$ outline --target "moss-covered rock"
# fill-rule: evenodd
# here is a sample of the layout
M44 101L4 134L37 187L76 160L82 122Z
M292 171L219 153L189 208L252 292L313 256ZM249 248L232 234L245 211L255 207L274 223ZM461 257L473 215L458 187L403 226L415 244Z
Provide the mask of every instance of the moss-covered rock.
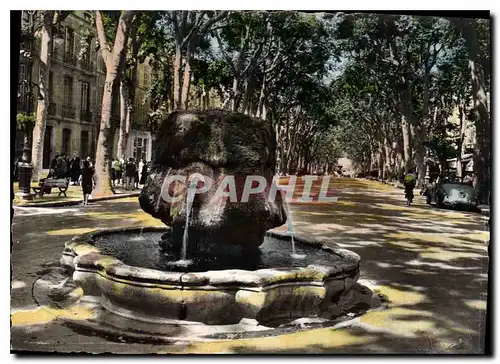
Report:
M286 223L286 217L280 194L271 202L268 198L274 175L276 141L274 129L269 122L242 114L223 111L184 111L172 113L164 119L156 137L156 147L152 170L139 198L142 209L163 222L173 227L175 240L182 240L182 231L185 225L187 189L184 182L164 183L169 176L178 175L187 177L196 172L211 179L213 183L208 192L195 195L190 224L197 233L190 236L190 247L198 248L202 244L258 246L262 244L265 231ZM263 192L250 195L249 202L240 202L247 175L263 176L268 184ZM215 198L216 192L226 176L233 176L238 203L227 198ZM179 201L164 201L168 189L168 196L179 197Z

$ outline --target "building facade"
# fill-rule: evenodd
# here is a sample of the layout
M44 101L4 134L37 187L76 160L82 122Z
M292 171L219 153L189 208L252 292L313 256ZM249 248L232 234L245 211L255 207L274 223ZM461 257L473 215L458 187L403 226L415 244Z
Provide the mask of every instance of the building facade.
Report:
M96 145L98 136L105 77L105 66L100 52L95 50L96 40L94 36L90 45L85 53L81 52L81 41L85 33L96 34L90 11L74 11L63 21L61 29L63 41L53 42L49 82L49 104L43 151L43 168L47 170L56 154L65 153L71 156L74 152L82 158L90 157L95 158ZM143 130L149 107L149 100L146 93L150 85L149 80L150 68L146 63L138 66L140 75L136 103L140 107L132 116L133 129L130 134L128 145L128 156L135 156L151 160L151 132ZM120 107L119 88L116 86L112 108L111 122L116 128L112 154L116 155L118 130L120 121ZM36 62L21 57L19 79L23 80L29 72L33 81L37 83L39 71ZM22 95L18 99L18 112L36 112L36 96L28 100ZM22 154L23 135L17 132L15 150L17 158ZM34 45L34 52L38 51L40 47L39 42ZM23 21L28 21L27 17L23 13Z

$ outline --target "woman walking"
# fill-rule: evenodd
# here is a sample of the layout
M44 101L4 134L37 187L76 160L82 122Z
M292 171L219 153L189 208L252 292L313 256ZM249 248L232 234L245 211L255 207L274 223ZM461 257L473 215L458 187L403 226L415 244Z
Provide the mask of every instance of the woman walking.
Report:
M83 167L81 177L81 182L84 199L83 200L83 205L88 205L88 199L90 194L92 193L93 185L94 169L87 160L83 162Z
M148 175L148 165L144 159L142 162L142 164L141 175L139 184L144 186L146 182Z
M72 181L74 186L78 184L78 180L81 173L81 166L80 168L81 161L80 159L75 152L72 159L70 163L70 167L71 181Z

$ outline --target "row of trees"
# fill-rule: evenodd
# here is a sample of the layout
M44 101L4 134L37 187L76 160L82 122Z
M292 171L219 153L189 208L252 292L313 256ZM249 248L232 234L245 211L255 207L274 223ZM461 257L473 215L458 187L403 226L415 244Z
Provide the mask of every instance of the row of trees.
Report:
M338 123L330 132L334 135L333 145L344 152L364 171L378 170L378 178L392 179L411 169L417 171L420 185L426 173L426 166L434 161L444 174L447 158L457 157L457 175L464 176L461 158L467 119L474 123L476 136L474 159L475 184L483 200L488 198L490 167L490 140L488 134L490 127L488 100L490 79L490 54L489 21L469 19L448 19L433 17L398 16L360 14L343 17L336 29L336 38L347 60L345 70L332 84L336 100L335 112ZM457 109L459 114L459 124L450 123L450 118Z
M237 12L229 11L95 11L95 34L87 34L82 49L93 45L90 39L97 36L99 50L107 67L96 156L97 195L112 193L108 170L114 126L110 121L113 90L118 86L121 107L118 154L123 156L131 127L138 63L148 61L155 72L149 95L153 106L146 122L157 125L162 115L176 109L196 109L222 108L271 120L278 138L278 170L283 173L328 171L336 157L347 156L363 171L378 169L379 178L393 178L415 166L422 180L428 160L437 160L443 167L450 154L456 154L460 158L466 119L475 121L477 139L474 163L480 185L488 182L489 174L489 114L487 100L489 89L489 22L481 20L366 14L311 14L288 11L278 12L254 11ZM33 143L33 161L36 167L41 166L41 148L48 102L47 83L50 57L40 56L45 72L40 72L40 90L44 97L39 103ZM67 13L54 11L47 18L46 35L42 32L42 51L50 48L51 30L56 20ZM447 120L457 107L460 112L461 125L453 131ZM452 143L448 137L450 130L458 136Z

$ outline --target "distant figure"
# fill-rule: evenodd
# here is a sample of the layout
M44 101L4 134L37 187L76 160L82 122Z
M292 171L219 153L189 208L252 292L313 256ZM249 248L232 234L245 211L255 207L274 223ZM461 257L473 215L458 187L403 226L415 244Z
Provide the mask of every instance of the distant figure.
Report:
M90 156L89 155L86 159L87 162L89 162L90 167L94 168L94 166L91 160Z
M139 184L141 185L145 185L148 175L148 162L147 164L145 160L142 161L141 175Z
M71 177L71 168L70 160L67 154L64 154L64 159L66 167L66 172L65 177L66 179L70 179Z
M59 155L58 152L52 160L50 165L50 169L51 169L55 170L57 165L57 160L59 157Z
M125 167L126 187L127 190L132 190L134 189L136 173L136 166L134 162L134 159L131 157L127 163Z
M88 205L88 199L91 193L92 193L93 185L94 173L94 169L87 160L83 162L83 167L81 176L80 176L83 194L84 198L83 205Z
M47 178L57 178L57 161L59 157L59 154L56 154L54 158L51 160L49 172L47 176Z
M142 179L142 173L143 167L145 163L144 160L141 159L139 162L138 167L138 181L139 183Z
M56 168L56 172L55 172L57 180L58 179L63 179L67 178L68 173L69 169L67 161L65 154L61 154L57 159Z
M138 188L139 182L140 176L139 178L140 168L140 163L137 163L137 161L135 161L135 169L134 186L137 190Z
M115 160L113 158L113 160L109 162L112 185L113 186L115 186L116 178Z
M409 205L411 204L414 197L413 190L415 188L416 184L416 176L414 175L412 170L411 170L405 175L403 183L405 188L405 197L407 200L407 204Z
M117 158L115 158L112 163L112 174L113 186L115 186L115 184L121 184L122 174L122 165L119 159ZM114 172L114 176L113 174Z
M81 165L80 167L81 161L79 157L78 157L76 151L73 155L73 157L70 162L70 168L71 180L73 183L73 185L78 185L79 175L80 177L81 171Z

